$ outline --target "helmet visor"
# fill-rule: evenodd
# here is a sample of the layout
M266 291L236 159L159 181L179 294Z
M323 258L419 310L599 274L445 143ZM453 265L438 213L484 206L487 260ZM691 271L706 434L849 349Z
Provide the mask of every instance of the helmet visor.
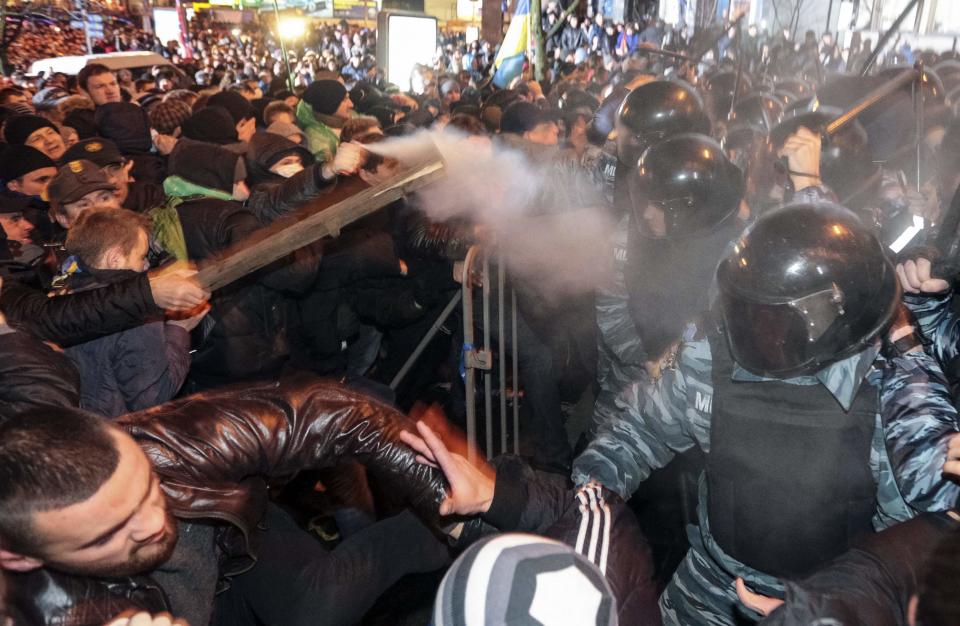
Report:
M844 314L842 293L835 286L789 302L772 304L754 302L726 295L721 296L723 315L733 359L753 374L782 378L814 373L820 368L823 355L837 353L825 347L822 340L836 320Z

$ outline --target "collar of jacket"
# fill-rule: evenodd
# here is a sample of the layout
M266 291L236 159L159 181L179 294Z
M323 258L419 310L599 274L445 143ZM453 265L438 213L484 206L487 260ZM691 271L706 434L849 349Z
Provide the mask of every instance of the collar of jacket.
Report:
M169 196L185 198L186 197L196 196L226 200L233 200L232 194L217 189L205 187L186 180L179 176L174 175L168 177L164 180L163 187L165 193Z
M66 280L66 287L72 292L80 292L94 289L135 277L139 273L126 269L98 269L90 268L78 261L77 266L79 270L70 274Z
M814 375L796 377L783 380L759 376L749 372L734 362L732 379L736 381L749 382L758 382L775 381L798 385L809 385L822 384L842 406L845 411L849 410L861 384L871 369L880 352L881 344L879 338L873 345L856 354L822 369Z

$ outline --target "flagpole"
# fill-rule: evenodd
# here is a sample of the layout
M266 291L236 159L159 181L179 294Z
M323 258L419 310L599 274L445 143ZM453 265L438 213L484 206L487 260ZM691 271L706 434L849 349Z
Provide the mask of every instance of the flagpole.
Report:
M534 49L534 78L538 83L542 83L545 77L545 57L542 24L541 0L530 0L530 13L529 18L531 37L533 41Z

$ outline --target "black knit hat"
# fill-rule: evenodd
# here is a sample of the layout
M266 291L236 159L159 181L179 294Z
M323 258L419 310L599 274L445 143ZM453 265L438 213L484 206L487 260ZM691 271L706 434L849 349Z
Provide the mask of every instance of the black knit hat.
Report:
M60 159L61 164L65 164L71 161L83 159L90 161L101 167L123 163L124 159L115 143L107 139L97 137L78 142L69 148Z
M246 177L246 169L241 155L215 144L187 139L180 139L169 157L168 164L168 175L177 176L198 185L219 190L228 193L232 193L234 183Z
M0 181L5 183L42 168L56 167L55 163L43 153L30 146L22 145L10 145L0 155Z
M339 107L341 103L347 95L347 91L344 85L338 80L319 80L310 84L302 95L302 99L308 103L316 113L328 115L334 114Z
M524 101L511 103L503 112L500 123L500 133L512 133L520 135L533 129L540 124L555 121L555 117L532 103Z
M220 107L208 107L199 110L182 122L181 127L182 135L188 139L222 145L238 142L238 137L236 127L230 114L224 109Z
M17 115L7 119L4 128L4 136L8 144L17 145L25 144L30 135L34 132L42 128L49 128L59 133L57 126L45 118L34 115Z
M208 101L208 106L218 106L227 110L233 120L234 124L255 117L256 113L255 109L245 97L236 91L222 91L210 97Z
M73 109L64 119L63 125L75 129L80 139L86 139L97 136L97 130L94 111L89 109Z
M152 147L152 141L147 113L139 106L129 103L121 102L117 103L109 103L96 107L95 120L99 135L112 140L124 155L149 153Z

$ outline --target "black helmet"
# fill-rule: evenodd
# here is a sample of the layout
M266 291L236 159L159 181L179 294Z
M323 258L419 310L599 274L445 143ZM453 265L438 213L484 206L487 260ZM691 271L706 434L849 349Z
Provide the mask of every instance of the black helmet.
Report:
M638 86L625 97L618 111L616 124L618 157L623 164L635 167L640 156L646 148L668 137L686 132L710 133L710 122L704 111L703 102L692 87L679 81L657 80Z
M770 94L756 94L748 97L737 103L729 117L728 122L730 127L741 125L751 125L768 132L781 121L784 111L784 104L774 96Z
M705 79L702 88L713 120L718 121L726 120L731 108L735 91L738 100L747 95L752 89L752 84L750 78L741 72L738 84L737 73L733 71L724 71L712 75Z
M899 306L901 294L895 271L875 235L851 212L837 204L794 204L765 214L742 234L728 255L717 268L719 304L732 356L738 364L754 374L783 378L812 374L826 366L859 352L887 329Z
M727 158L719 144L707 135L684 133L665 140L647 149L639 161L635 176L631 177L630 193L635 213L635 221L642 233L650 236L681 237L700 234L712 230L737 212L744 189L742 172ZM645 226L644 214L651 205L663 211L665 223L665 233L651 233Z
M874 192L878 189L881 181L881 168L875 161L867 133L858 121L852 121L823 141L820 168L822 179L845 205L860 205L875 200ZM823 132L828 124L842 114L841 110L822 106L817 111L798 115L784 120L770 132L770 153L774 155L790 135L802 126L813 132Z

